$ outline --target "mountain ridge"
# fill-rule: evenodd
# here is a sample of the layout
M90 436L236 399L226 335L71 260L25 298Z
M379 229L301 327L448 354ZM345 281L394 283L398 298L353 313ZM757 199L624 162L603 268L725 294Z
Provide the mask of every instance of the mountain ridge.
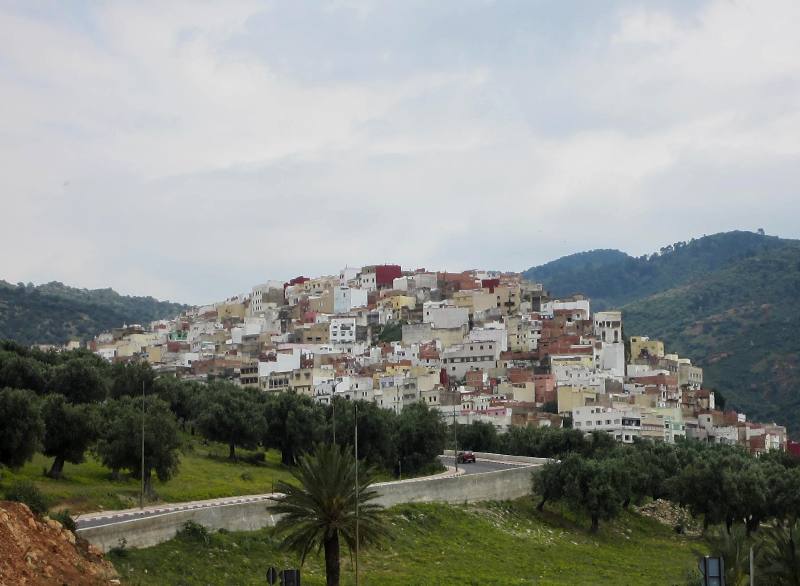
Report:
M149 296L134 296L122 295L110 288L96 289L80 289L55 281L37 285L19 283L15 285L0 279L0 339L11 339L24 344L63 344L72 339L86 340L103 331L128 323L143 323L176 315L189 306L183 304L157 300Z

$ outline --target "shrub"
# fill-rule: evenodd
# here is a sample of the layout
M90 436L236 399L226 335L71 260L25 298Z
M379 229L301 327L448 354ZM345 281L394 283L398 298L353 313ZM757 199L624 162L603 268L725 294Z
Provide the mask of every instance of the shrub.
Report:
M265 453L260 451L245 454L241 459L246 463L255 465L264 463L266 458Z
M74 532L78 529L75 521L67 509L54 513L49 514L50 518L60 522L64 527L70 531Z
M209 544L210 536L208 530L202 525L193 521L187 521L177 533L176 537L187 541L196 542L201 542L205 544Z
M118 540L118 545L114 547L110 548L109 553L112 557L124 558L128 555L127 544L127 539L123 537Z
M20 502L25 504L36 514L40 515L45 513L48 509L47 503L45 497L33 483L24 480L14 482L5 492L5 498L10 501Z

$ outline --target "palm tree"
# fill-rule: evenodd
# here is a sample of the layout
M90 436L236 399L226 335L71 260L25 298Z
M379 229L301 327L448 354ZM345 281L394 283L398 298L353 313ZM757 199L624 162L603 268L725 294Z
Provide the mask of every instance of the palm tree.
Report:
M723 527L718 527L708 533L707 537L713 555L724 558L725 583L729 586L746 586L749 582L749 553L752 540L747 536L745 527L740 524L732 525L730 532Z
M762 539L758 552L759 556L759 569L764 576L769 579L770 584L790 586L800 586L800 522L792 523L778 523L774 526L766 528L763 532Z
M356 460L347 448L334 445L318 445L313 454L303 454L291 474L299 481L299 487L280 482L277 488L284 495L274 498L273 512L282 515L275 527L276 532L284 538L283 547L300 553L302 565L310 552L315 549L319 552L324 549L327 586L338 586L340 578L340 537L344 542L351 554L356 547L357 535L359 544L375 543L388 535L388 530L382 515L382 507L372 502L378 495L370 486L373 482L371 473L362 471L357 475ZM356 478L358 478L358 489L356 492Z

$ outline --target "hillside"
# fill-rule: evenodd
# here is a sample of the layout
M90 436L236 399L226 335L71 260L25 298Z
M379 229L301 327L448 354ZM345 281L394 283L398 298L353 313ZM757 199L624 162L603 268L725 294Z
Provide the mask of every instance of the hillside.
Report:
M734 231L673 244L662 248L660 252L649 256L633 257L617 250L597 250L571 255L528 270L523 273L528 279L542 283L555 296L566 296L575 293L582 293L590 297L596 309L619 307L627 303L688 283L705 276L709 273L731 266L743 260L773 250L782 250L787 247L798 247L798 242L750 232Z
M584 253L583 268L574 268L574 255L530 270L526 273L535 280L540 274L546 288L557 296L581 291L592 298L594 308L614 307L623 309L626 335L647 335L665 340L669 349L691 358L705 369L706 386L722 392L731 407L744 411L754 420L774 420L786 425L796 436L800 431L800 323L800 242L746 232L731 232L705 237L665 248L656 256L635 258L625 255L615 260L604 251ZM608 262L593 265L589 260L599 252Z
M427 504L401 505L389 510L393 539L383 547L362 549L360 559L361 584L388 586L398 585L533 584L600 584L616 585L685 584L687 575L696 568L698 554L708 547L700 539L683 536L657 522L632 513L624 513L620 519L602 526L598 534L588 533L586 521L574 522L563 517L555 510L538 513L529 498L517 501L458 506ZM265 571L271 564L280 568L299 567L297 558L281 550L271 528L253 532L211 534L207 541L187 534L151 548L112 553L111 558L120 574L131 584L148 585L177 584L194 585L263 584ZM322 586L325 582L322 558L316 551L310 554L302 571L302 584ZM351 562L342 554L342 585L354 584Z
M687 285L670 289L623 306L626 333L630 335L646 334L664 339L671 349L691 358L704 367L706 386L721 391L728 400L728 405L743 411L753 420L776 421L786 425L795 436L800 430L800 312L800 247L787 247L742 260L727 268L710 274Z
M0 280L0 339L12 339L24 344L44 343L53 344L65 343L71 339L87 340L102 331L128 323L146 323L153 320L174 316L187 307L181 304L159 301L151 297L137 297L120 295L111 289L92 290L72 288L57 282L53 282L37 286L20 284L15 285Z

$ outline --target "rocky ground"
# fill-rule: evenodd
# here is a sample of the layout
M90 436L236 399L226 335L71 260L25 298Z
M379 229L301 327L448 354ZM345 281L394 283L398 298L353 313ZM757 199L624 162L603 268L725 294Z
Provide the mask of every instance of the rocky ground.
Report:
M699 525L693 518L689 511L682 507L667 500L657 499L646 504L640 507L636 507L637 512L644 516L651 518L665 525L672 527L676 532L692 536L698 536L701 532Z
M117 574L112 564L103 558L101 552L54 520L35 516L25 504L0 500L0 586L66 585L73 586L89 586L119 584Z

